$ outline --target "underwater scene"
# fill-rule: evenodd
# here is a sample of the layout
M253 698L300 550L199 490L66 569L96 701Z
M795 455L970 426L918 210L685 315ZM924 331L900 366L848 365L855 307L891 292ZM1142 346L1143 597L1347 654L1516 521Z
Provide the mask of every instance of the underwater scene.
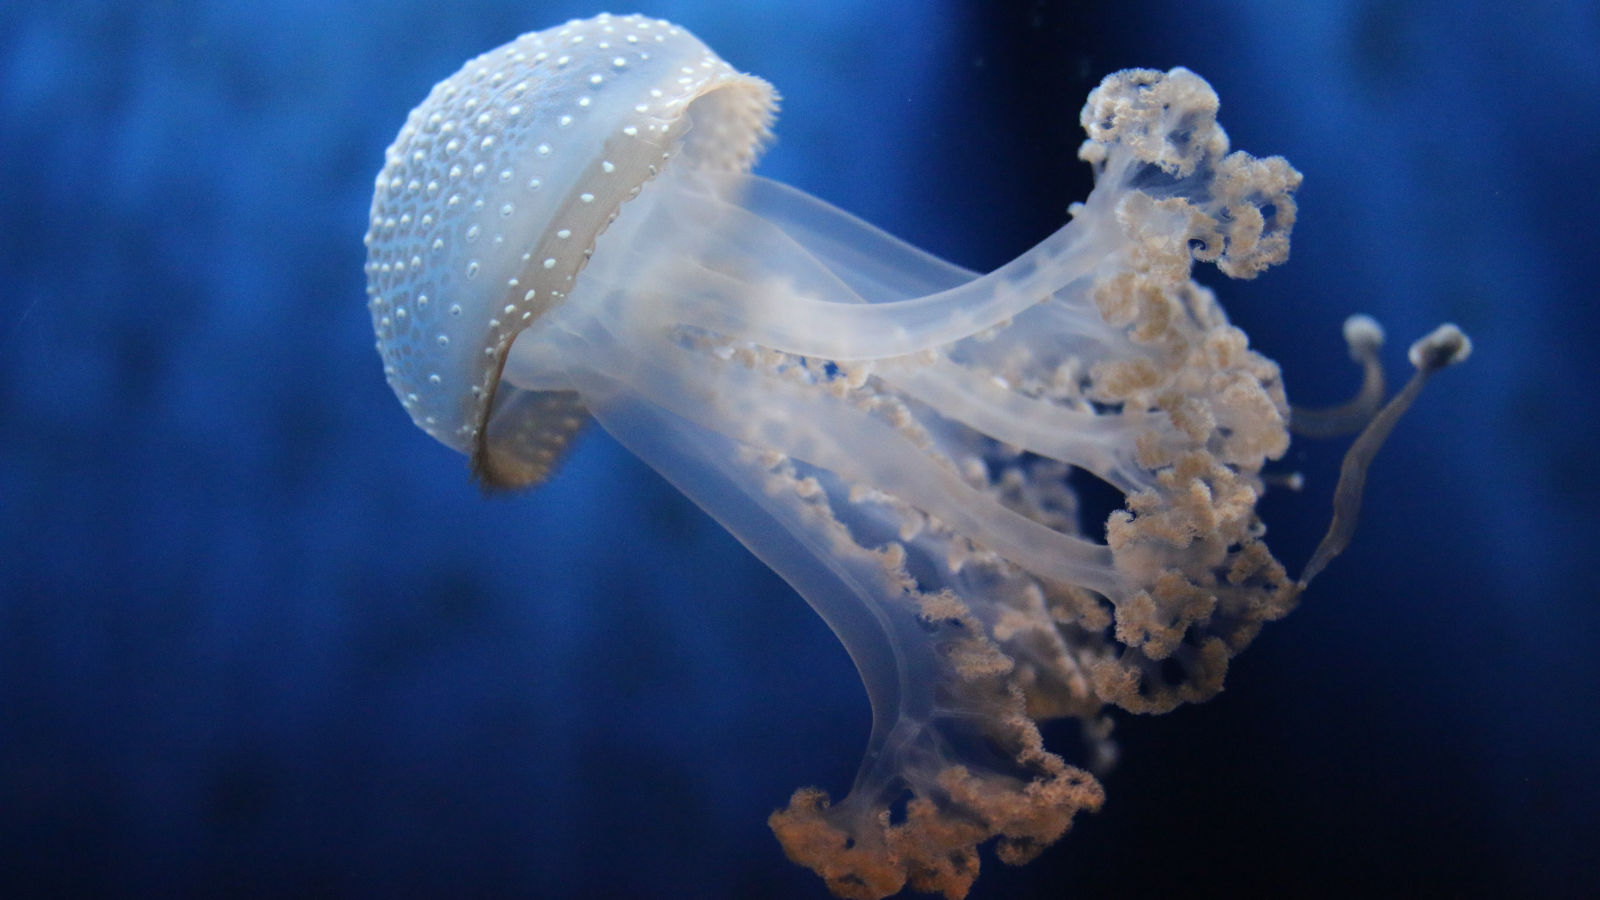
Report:
M0 897L1049 898L1123 896L1588 897L1600 889L1600 653L1586 539L1600 532L1592 449L1600 439L1593 211L1600 155L1600 8L1591 3L758 1L645 3L608 10L563 2L13 2L0 9Z

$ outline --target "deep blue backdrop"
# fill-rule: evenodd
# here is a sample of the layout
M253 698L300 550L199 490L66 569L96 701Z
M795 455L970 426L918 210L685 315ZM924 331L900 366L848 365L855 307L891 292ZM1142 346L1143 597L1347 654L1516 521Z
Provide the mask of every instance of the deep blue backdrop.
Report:
M0 5L0 896L227 896L822 897L820 883L784 860L763 820L799 784L847 787L867 731L868 709L847 658L804 603L652 473L594 431L552 483L532 495L482 500L456 457L413 429L383 382L364 305L361 240L374 172L408 109L466 58L521 33L598 10L570 2L11 0ZM1593 2L823 2L639 2L688 26L732 62L777 84L786 106L763 169L969 267L995 267L1053 230L1088 187L1075 118L1089 86L1119 67L1189 65L1217 87L1236 147L1286 156L1306 174L1292 263L1252 284L1219 286L1234 317L1282 367L1295 400L1328 403L1353 387L1338 324L1356 310L1384 320L1396 373L1410 338L1449 318L1478 340L1471 364L1442 376L1378 462L1362 532L1291 618L1264 631L1216 701L1154 720L1122 716L1123 765L1107 780L1108 806L1026 870L988 862L974 897L1365 895L1592 896L1597 887L1600 605L1596 604L1596 203L1600 169L1600 10ZM1265 503L1278 552L1295 568L1317 541L1342 445L1306 441L1290 454L1310 488Z

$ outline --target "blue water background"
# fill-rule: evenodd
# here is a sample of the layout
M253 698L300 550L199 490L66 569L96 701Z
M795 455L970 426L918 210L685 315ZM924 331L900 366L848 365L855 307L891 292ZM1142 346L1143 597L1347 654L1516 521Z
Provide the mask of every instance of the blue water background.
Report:
M810 609L705 517L597 429L538 493L483 500L457 457L413 429L383 381L364 304L361 242L374 173L407 111L472 54L596 8L565 2L10 0L0 5L0 896L821 898L821 883L785 860L763 821L800 784L846 789L865 739L869 711L848 659ZM1248 285L1206 275L1302 404L1333 403L1355 385L1338 327L1361 310L1388 326L1390 371L1404 372L1404 345L1442 319L1459 322L1478 342L1470 364L1441 376L1377 462L1361 533L1288 620L1265 629L1215 701L1159 718L1121 717L1122 764L1106 781L1109 803L1031 867L1013 871L989 858L973 897L1322 896L1593 896L1600 882L1600 685L1596 483L1600 152L1600 7L1591 2L823 2L639 2L691 28L735 65L770 79L785 96L778 141L760 168L970 268L992 269L1051 232L1088 187L1076 114L1097 79L1121 66L1190 66L1215 85L1236 147L1286 156L1306 174L1291 263ZM1342 444L1300 441L1284 464L1307 475L1307 491L1264 502L1274 548L1295 569L1319 538Z

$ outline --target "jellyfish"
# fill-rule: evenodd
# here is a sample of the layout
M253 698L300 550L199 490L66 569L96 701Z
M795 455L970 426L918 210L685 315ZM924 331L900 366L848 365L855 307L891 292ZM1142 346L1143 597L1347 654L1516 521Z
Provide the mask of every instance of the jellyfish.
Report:
M845 797L802 787L768 821L790 859L816 871L838 897L880 898L908 888L961 899L978 875L980 845L1008 864L1028 862L1105 799L1095 775L1113 760L1109 709L1159 713L1218 693L1230 659L1295 604L1309 578L1350 539L1366 464L1425 377L1466 355L1466 339L1450 325L1413 348L1419 375L1385 408L1374 324L1356 321L1346 334L1369 382L1345 408L1305 412L1306 429L1328 434L1366 427L1337 490L1335 522L1308 572L1295 580L1266 548L1256 506L1294 423L1276 364L1255 351L1192 271L1198 261L1245 279L1287 259L1300 175L1284 159L1230 151L1210 85L1186 69L1118 71L1093 90L1080 116L1096 186L1059 230L1010 263L981 276L924 253L805 193L750 173L772 126L777 94L764 80L736 71L686 30L660 19L604 15L520 37L465 64L409 114L378 175L367 235L368 303L387 380L418 427L469 458L472 475L488 490L528 488L550 477L574 435L592 418L718 521L801 594L845 645L871 698L872 724L860 770ZM1039 721L1077 719L1090 757L1074 766L1043 745ZM1125 501L1102 522L1085 522L1072 487L1089 478L1111 486Z

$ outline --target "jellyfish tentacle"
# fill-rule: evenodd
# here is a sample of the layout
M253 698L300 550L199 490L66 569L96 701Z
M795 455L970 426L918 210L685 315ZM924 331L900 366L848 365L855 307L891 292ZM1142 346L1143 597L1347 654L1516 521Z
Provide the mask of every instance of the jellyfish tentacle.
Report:
M1368 468L1390 433L1433 375L1468 358L1472 349L1472 342L1456 325L1445 323L1412 344L1407 355L1416 370L1405 386L1372 419L1348 450L1341 464L1341 472L1334 494L1332 519L1327 532L1303 570L1296 585L1303 591L1329 562L1347 547L1357 526Z
M972 372L947 361L926 364L879 365L874 372L895 388L946 416L1017 448L1069 464L1091 472L1126 494L1154 487L1153 476L1131 459L1134 442L1141 429L1159 429L1164 425L1153 416L1144 422L1133 416L1109 416L1025 396L997 383L993 376Z
M832 205L792 187L755 174L732 179L713 172L707 179L716 183L719 195L778 226L845 282L860 297L868 303L888 302L937 293L976 280L979 274L938 258Z
M1121 590L1107 546L1053 530L1008 509L963 480L954 463L925 438L920 442L913 437L917 427L891 396L882 398L887 419L839 400L823 386L758 372L759 360L736 352L727 360L692 353L664 340L650 353L636 353L607 367L612 373L623 371L643 396L685 418L840 475L851 483L873 486L900 497L915 497L919 508L960 533L977 537L994 551L1048 577L1106 592ZM699 385L681 382L683 372L695 372ZM591 352L581 357L590 360L606 357Z
M602 425L715 518L802 594L840 638L856 665L872 702L873 722L862 765L847 795L834 804L819 789L802 789L769 821L791 860L816 869L840 897L881 898L907 887L962 897L978 873L977 846L998 837L1004 860L1023 863L1066 831L1078 811L1098 809L1104 794L1094 777L1044 749L1021 692L1007 681L1013 663L987 636L987 630L951 591L924 591L907 572L903 545L865 546L836 513L852 506L842 482L820 489L783 455L748 446L686 420L632 392L632 385L591 370L575 377ZM906 816L895 821L888 811L903 804Z
M919 297L868 303L852 291L794 291L782 283L764 282L759 271L749 280L733 272L691 294L662 291L648 295L655 312L662 317L792 354L846 362L905 356L947 345L996 326L1063 291L1088 291L1088 279L1116 249L1115 240L1100 233L1105 229L1074 228L1071 222L1028 253L989 274ZM715 227L724 234L741 230L730 225L737 209L688 185L686 177L664 175L639 200L657 203L653 210L699 209L690 219L723 224ZM677 229L682 239L695 241L671 256L696 262L706 250L715 251L704 231ZM650 214L644 210L630 210L641 221ZM746 256L754 264L760 256Z
M1377 321L1368 316L1359 314L1348 317L1342 330L1352 358L1363 369L1363 381L1355 396L1342 404L1323 408L1292 407L1289 425L1293 433L1310 437L1334 437L1358 432L1367 424L1382 405L1385 391L1385 378L1378 352L1384 340L1384 331Z

